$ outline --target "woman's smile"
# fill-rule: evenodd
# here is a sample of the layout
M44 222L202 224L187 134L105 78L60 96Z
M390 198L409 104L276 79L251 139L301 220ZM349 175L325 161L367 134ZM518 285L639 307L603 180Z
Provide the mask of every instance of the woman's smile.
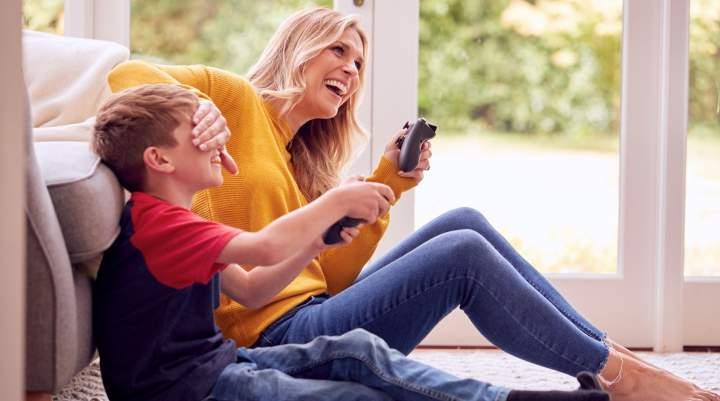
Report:
M348 89L348 85L338 80L333 79L329 79L324 81L325 86L332 92L341 98L347 94Z

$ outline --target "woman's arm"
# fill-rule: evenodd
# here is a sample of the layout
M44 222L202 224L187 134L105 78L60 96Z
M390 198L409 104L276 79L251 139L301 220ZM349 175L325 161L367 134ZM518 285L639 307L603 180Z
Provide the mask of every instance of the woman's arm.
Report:
M143 84L159 83L176 84L186 87L201 97L212 101L225 116L232 107L247 101L251 97L256 96L255 91L247 80L240 76L231 72L201 65L175 66L153 64L137 60L132 60L119 65L112 70L107 78L112 91L117 92L135 86Z
M331 249L323 253L319 259L331 294L338 293L352 284L363 267L373 254L389 223L390 219L389 213L378 218L377 222L363 228L351 244L345 247ZM384 154L372 175L366 178L366 181L384 183L391 188L395 196L395 203L400 199L401 194L417 185L424 177L425 170L429 170L431 154L429 141L423 144L418 165L415 170L406 173L400 172L398 167L399 149L396 144L398 138L408 132L404 128L399 130L385 147Z
M210 99L210 91L207 67L197 65L193 66L173 66L157 65L137 60L132 60L123 63L114 68L108 75L108 82L112 91L117 92L136 86L146 84L158 84L163 83L181 85L186 87L200 96L201 98Z
M320 256L319 260L327 281L329 291L334 294L339 292L351 285L355 280L362 268L372 256L390 221L389 213L379 217L376 223L364 227L349 246L331 249L325 252ZM398 138L407 133L407 129L403 128L398 131L386 146L383 156L378 166L371 176L366 178L366 181L384 183L391 188L395 196L395 204L399 199L401 194L417 185L424 177L425 171L429 169L432 154L429 140L422 147L418 165L415 170L405 173L398 170L399 149L396 144Z
M189 66L168 66L151 64L143 61L132 60L118 65L110 72L107 79L112 92L118 92L136 86L146 84L172 84L181 86L191 91L202 99L193 117L194 128L193 133L196 137L198 147L203 151L217 148L221 149L222 163L231 174L237 173L237 166L232 158L225 149L225 144L229 141L230 133L223 115L225 111L216 106L219 102L227 104L226 93L214 89L212 82L217 81L223 83L225 87L242 87L242 80L230 73L199 65Z
M390 214L386 213L378 218L375 223L366 225L360 230L360 234L349 245L327 250L319 256L319 261L326 279L330 293L335 294L350 286L355 280L362 268L372 256L390 221ZM383 157L372 175L366 178L366 181L383 183L389 186L395 195L395 200L392 204L396 203L402 193L414 187L416 183L415 179L398 176L397 163Z

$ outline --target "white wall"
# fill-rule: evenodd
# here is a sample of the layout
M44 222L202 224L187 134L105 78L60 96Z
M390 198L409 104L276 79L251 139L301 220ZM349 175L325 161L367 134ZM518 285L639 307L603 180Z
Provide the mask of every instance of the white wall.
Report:
M23 252L25 248L24 241L24 179L25 175L24 148L22 129L23 122L22 89L20 26L21 22L21 0L4 0L0 6L0 48L2 52L0 59L0 127L0 187L3 193L0 197L0 268L2 275L0 282L0 342L0 354L2 358L0 365L0 401L20 401L23 397L24 359L24 295L25 289Z

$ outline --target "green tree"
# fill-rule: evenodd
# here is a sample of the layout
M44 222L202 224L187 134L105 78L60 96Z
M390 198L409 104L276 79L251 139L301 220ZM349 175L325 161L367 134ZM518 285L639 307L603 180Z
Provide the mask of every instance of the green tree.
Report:
M597 37L597 27L606 21L604 15L578 2L572 1L561 2L490 0L467 2L460 0L423 0L421 10L419 108L421 113L455 126L463 125L472 120L479 120L490 129L515 132L562 132L575 135L612 131L616 123L615 110L619 102L619 71L620 49L618 32ZM565 12L560 15L552 8L543 6L550 3L561 4ZM534 24L540 28L529 30Z
M282 20L297 10L312 6L321 6L332 7L332 1L288 0L261 2L250 0L132 0L132 9L131 49L135 57L152 58L171 63L182 64L202 63L222 68L242 74L253 64Z
M28 29L59 34L63 34L63 0L23 0L23 28Z
M720 136L720 3L708 0L694 0L691 6L690 55L689 78L689 119L694 128L691 132L703 135Z

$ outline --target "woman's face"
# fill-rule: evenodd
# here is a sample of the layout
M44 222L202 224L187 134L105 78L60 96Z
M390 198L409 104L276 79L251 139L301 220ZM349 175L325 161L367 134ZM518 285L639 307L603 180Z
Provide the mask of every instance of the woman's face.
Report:
M321 118L326 119L336 116L341 105L354 95L359 86L359 72L363 65L363 46L360 35L355 29L348 28L338 40L322 51L305 65L306 90L303 98L294 111L303 115L304 119L309 120Z

